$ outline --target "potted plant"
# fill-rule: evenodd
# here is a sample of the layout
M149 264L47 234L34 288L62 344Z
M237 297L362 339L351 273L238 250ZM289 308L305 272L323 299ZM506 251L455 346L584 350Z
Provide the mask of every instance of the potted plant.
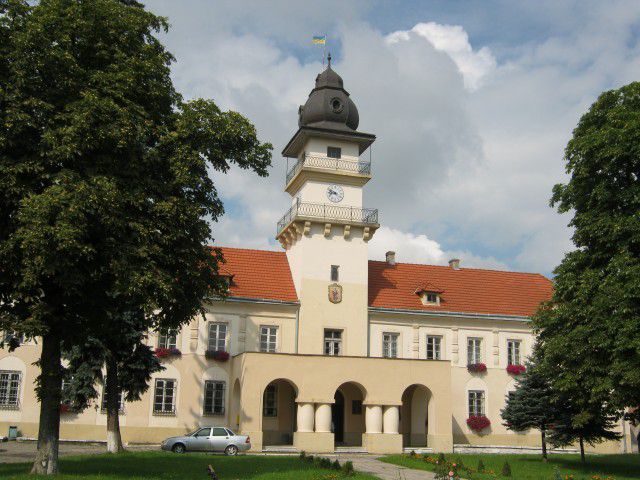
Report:
M524 365L515 365L509 364L506 369L509 374L516 375L520 375L526 372L526 366Z
M157 347L154 352L157 357L161 359L170 357L171 356L179 356L181 355L181 351L175 347L168 348L162 347Z
M472 364L468 364L467 367L468 371L472 373L481 373L486 372L487 368L486 364L482 363L476 363Z
M476 431L474 432L479 432L490 426L491 424L490 420L484 415L472 415L467 420L467 424L471 430Z
M208 359L212 359L217 361L224 362L228 360L230 356L229 353L223 350L207 350L205 353L205 357Z

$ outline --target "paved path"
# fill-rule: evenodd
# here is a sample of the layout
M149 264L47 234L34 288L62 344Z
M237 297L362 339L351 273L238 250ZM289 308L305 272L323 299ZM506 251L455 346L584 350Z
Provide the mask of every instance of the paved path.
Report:
M375 455L358 455L341 454L337 455L326 455L331 458L338 458L341 463L348 460L353 462L355 470L365 473L371 474L376 476L383 480L431 480L435 478L434 474L426 471L409 469L405 467L390 464L379 461Z

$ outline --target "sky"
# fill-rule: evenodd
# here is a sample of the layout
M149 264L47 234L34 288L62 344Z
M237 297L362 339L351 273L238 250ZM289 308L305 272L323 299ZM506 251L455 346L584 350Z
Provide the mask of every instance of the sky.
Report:
M383 259L386 250L395 250L398 262L445 264L451 257L461 258L461 266L535 272L550 276L571 246L570 214L559 215L549 204L553 184L568 181L562 153L578 121L600 93L640 79L640 1L481 1L247 0L147 0L146 7L168 18L172 28L160 38L177 59L172 67L173 82L185 99L211 98L223 109L237 110L254 122L260 139L274 144L271 172L266 179L235 167L227 175L212 173L227 213L212 227L216 245L280 250L275 234L276 223L291 203L283 189L287 161L279 153L297 129L297 110L306 100L322 67L322 48L312 44L312 36L326 34L334 66L360 113L359 130L377 135L371 154L373 178L364 189L364 206L379 209L381 227L368 244L371 259Z

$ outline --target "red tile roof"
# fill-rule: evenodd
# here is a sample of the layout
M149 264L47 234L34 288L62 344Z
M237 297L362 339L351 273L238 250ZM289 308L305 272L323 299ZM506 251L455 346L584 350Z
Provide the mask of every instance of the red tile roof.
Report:
M273 300L287 302L298 302L288 262L284 252L220 247L226 262L220 266L220 273L233 275L233 281L230 287L230 296L255 299Z
M369 307L412 310L523 316L531 316L541 302L550 299L552 292L552 285L550 280L539 274L524 273L465 268L455 270L450 267L401 263L391 266L382 261L369 261ZM292 302L298 301L287 258L285 252L220 247L227 262L221 266L221 273L234 275L230 289L230 296L237 297ZM421 290L440 291L440 305L424 305L416 292Z
M380 261L369 261L369 306L373 307L428 311L439 311L524 316L531 316L541 302L550 299L552 292L552 282L542 275L536 274L464 268L455 271L452 267L398 263L392 266ZM435 285L442 291L439 305L424 305L416 292L426 285Z

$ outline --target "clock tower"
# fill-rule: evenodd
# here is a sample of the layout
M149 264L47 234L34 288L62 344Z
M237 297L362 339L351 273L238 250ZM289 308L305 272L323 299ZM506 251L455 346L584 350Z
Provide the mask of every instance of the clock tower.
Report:
M375 139L375 135L357 131L359 120L357 108L344 88L342 78L332 69L329 56L328 68L316 77L315 86L305 104L299 108L298 129L282 152L284 156L296 159L286 175L285 191L291 195L292 201L291 207L278 223L277 238L286 252L300 303L297 333L297 353L358 356L366 356L368 352L368 261L367 243L378 227L378 210L363 207L363 187L371 178L371 161L367 151Z

